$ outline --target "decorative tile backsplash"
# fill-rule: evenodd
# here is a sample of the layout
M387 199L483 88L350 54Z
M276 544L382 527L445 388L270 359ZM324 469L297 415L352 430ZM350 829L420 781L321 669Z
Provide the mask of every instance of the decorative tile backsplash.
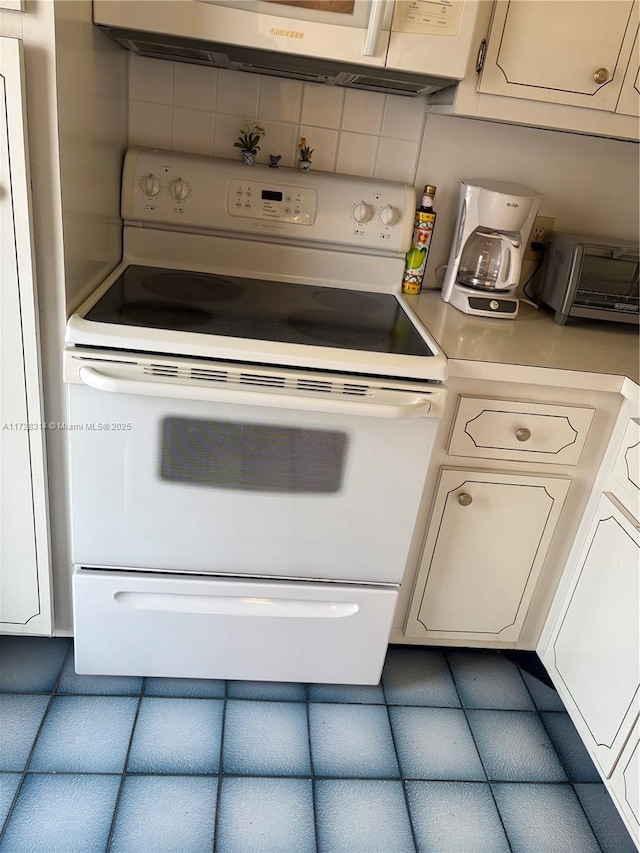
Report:
M267 129L257 158L258 162L268 163L269 155L282 154L281 166L295 166L298 139L303 136L314 150L313 169L404 181L413 185L425 120L424 100L308 83L275 77L224 70L176 62L144 58L131 54L129 76L129 144L208 155L230 159L240 159L239 151L233 145L246 119L255 120Z

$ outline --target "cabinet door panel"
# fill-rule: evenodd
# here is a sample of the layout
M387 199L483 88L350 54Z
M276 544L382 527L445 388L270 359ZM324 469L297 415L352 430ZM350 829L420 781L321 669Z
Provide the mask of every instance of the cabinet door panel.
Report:
M605 494L601 499L578 562L578 568L561 615L551 637L545 660L568 708L571 704L579 716L574 719L590 746L605 775L610 775L617 757L640 710L640 534L637 525Z
M634 34L634 2L612 2L608 0L540 2L536 0L522 0L513 3L497 2L485 66L479 88L481 92L615 111L629 57ZM605 79L597 83L595 75L599 70Z
M551 537L571 481L561 478L443 469L435 499L422 563L406 630L407 635L489 639L493 637L509 641L516 640Z
M628 827L637 844L640 844L640 720L635 726L622 752L611 778L611 792Z
M632 58L623 81L619 100L616 108L616 112L622 114L636 117L640 115L640 69L637 58L638 56L638 49L639 33L636 36L632 52Z
M16 39L0 38L0 100L3 107L0 119L0 330L0 419L2 426L0 432L0 630L15 633L51 633L51 610L45 492L43 416L40 399L36 309L31 253L29 195L23 114L21 46Z
M632 418L629 423L624 436L621 447L615 460L612 472L613 481L612 488L613 494L632 515L636 520L640 520L640 419Z

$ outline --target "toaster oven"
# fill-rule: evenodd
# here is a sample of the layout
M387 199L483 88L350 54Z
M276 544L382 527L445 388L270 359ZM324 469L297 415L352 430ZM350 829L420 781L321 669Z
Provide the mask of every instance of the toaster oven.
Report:
M555 309L555 322L565 325L570 318L589 318L631 323L639 323L639 244L634 242L557 232L552 232L547 240L542 286L537 295L541 301Z

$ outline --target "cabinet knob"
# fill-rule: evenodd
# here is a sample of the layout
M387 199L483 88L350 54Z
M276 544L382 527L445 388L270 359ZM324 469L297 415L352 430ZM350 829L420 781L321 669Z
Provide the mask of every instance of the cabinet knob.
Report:
M607 68L602 67L597 69L594 73L593 78L596 83L601 84L605 83L609 78L609 72Z
M472 496L467 493L461 493L458 498L458 501L461 506L469 506L472 502Z
M516 437L518 441L523 442L528 441L531 437L531 431L527 428L519 428L516 432Z

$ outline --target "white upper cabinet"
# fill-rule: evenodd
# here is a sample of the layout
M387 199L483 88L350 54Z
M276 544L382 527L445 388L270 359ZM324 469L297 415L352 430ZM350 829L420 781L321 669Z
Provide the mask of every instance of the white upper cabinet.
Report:
M634 116L638 116L640 100L640 64L638 56L639 46L639 37L637 34L632 51L631 59L624 78L616 111L620 114Z
M637 30L637 3L632 0L591 0L587 3L570 0L547 2L524 0L524 2L497 2L495 11L484 69L479 87L480 92L611 111L616 111Z
M638 141L639 135L640 89L638 53L638 25L640 9L638 0L496 0L491 17L483 17L478 28L478 58L475 71L471 69L459 84L429 95L427 111Z

